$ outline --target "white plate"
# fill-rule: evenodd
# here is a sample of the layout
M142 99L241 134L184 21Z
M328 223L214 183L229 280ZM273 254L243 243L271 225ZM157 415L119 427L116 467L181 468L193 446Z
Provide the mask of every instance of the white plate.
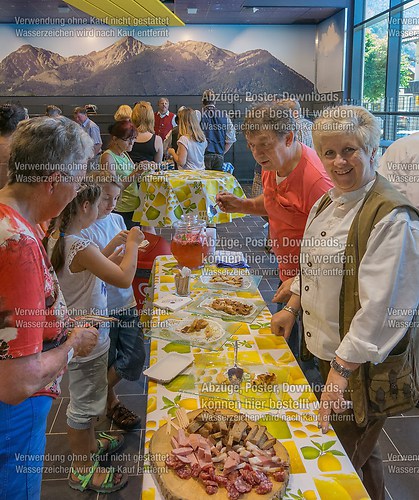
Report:
M242 278L242 284L236 285L230 284L224 281L214 282L211 281L214 276L224 276L222 275L213 274L211 275L202 275L201 278L202 283L209 286L209 287L218 289L222 288L235 289L241 289L241 290L250 288L252 284L251 278L247 276L236 275ZM228 277L228 275L225 276Z
M178 322L173 322L172 328L180 337L194 341L204 341L213 342L218 340L226 333L222 326L215 321L205 317L205 320L208 324L208 326L196 332L190 333L186 333L182 332L183 328L191 324L191 319L187 318Z
M174 352L172 352L147 369L142 372L150 378L162 383L167 383L169 382L184 370L193 362L193 357Z
M242 298L234 294L222 291L218 292L214 291L205 293L197 297L192 303L188 305L185 311L192 313L203 315L209 315L229 321L238 321L252 323L265 306L265 302L260 298ZM231 299L246 305L250 306L250 310L248 314L244 315L237 314L231 315L225 311L217 310L211 307L212 302L216 299Z

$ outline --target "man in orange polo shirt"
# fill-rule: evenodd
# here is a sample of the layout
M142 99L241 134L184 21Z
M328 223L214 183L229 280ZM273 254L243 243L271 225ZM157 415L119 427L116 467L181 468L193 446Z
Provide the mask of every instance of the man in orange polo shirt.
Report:
M242 199L228 193L217 194L217 201L222 211L244 213L254 215L268 215L272 248L278 260L280 285L273 299L274 302L285 303L289 299L291 283L298 272L300 245L308 215L313 205L332 185L319 158L314 150L295 140L296 123L291 109L276 102L258 104L247 113L243 126L243 130L249 147L254 158L262 167L263 194L255 198ZM294 354L298 354L297 349L298 341L294 338L295 345L290 344Z

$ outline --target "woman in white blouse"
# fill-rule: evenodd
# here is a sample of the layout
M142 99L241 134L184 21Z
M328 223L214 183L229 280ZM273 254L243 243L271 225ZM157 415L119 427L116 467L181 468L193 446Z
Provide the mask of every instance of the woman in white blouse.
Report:
M314 146L335 187L314 205L309 215L301 247L300 274L291 287L292 295L286 307L272 317L272 332L287 339L300 309L303 321L303 337L309 351L319 359L319 365L325 384L321 397L318 422L324 434L331 423L372 498L384 500L384 473L378 445L378 439L386 417L414 407L416 380L411 372L414 335L419 298L419 212L381 176L376 173L376 153L379 145L380 127L374 116L362 107L343 106L325 110L313 127Z
M179 138L177 142L178 146L177 152L172 148L168 148L168 153L174 158L179 170L204 170L204 154L207 146L207 142L204 133L200 127L196 111L190 108L183 108L178 112L179 128Z

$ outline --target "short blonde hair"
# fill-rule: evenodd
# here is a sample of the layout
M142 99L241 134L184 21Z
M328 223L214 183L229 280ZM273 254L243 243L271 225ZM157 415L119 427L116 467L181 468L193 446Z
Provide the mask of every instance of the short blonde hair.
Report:
M154 114L153 109L150 103L145 101L141 101L135 105L133 110L131 119L134 124L137 128L138 132L149 132L154 133Z
M314 123L312 132L314 147L318 154L321 154L322 139L327 136L336 135L349 135L355 138L363 150L369 155L379 147L381 132L380 125L378 119L362 106L342 105L335 107L330 107L323 110L321 114Z
M128 105L121 105L117 110L114 115L114 119L115 121L119 121L129 119L131 119L132 113L133 112L132 108Z
M206 138L204 133L199 123L196 112L191 108L184 108L178 111L179 127L179 136L185 135L195 141L200 143L205 142Z

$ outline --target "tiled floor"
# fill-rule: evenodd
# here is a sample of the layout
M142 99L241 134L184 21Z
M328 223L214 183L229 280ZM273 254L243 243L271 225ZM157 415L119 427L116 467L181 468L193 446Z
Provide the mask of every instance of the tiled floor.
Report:
M92 499L107 498L111 500L141 500L141 465L138 461L138 457L142 452L143 441L145 432L144 428L125 434L125 444L119 456L112 459L112 464L123 468L130 475L128 485L120 492L108 495L100 495L90 492L80 493L69 488L67 483L69 463L69 450L65 432L66 417L65 412L69 400L65 377L62 384L63 392L62 397L55 401L48 419L46 457L45 466L50 468L44 476L42 494L42 500ZM386 476L386 500L412 500L418 498L419 482L419 410L415 409L407 415L388 419L380 440ZM218 226L217 237L220 244L225 249L245 252L248 261L255 273L263 275L259 288L272 313L276 310L276 306L270 302L276 289L278 280L274 259L265 250L266 229L262 228L265 222L261 217L246 217L242 219L236 219L231 223ZM147 398L146 379L142 376L138 382L121 382L117 387L120 398L128 407L138 412L142 416L143 428L145 424L145 413ZM109 419L103 419L96 429L114 432L121 432L111 427ZM172 230L163 230L161 234L170 240Z

